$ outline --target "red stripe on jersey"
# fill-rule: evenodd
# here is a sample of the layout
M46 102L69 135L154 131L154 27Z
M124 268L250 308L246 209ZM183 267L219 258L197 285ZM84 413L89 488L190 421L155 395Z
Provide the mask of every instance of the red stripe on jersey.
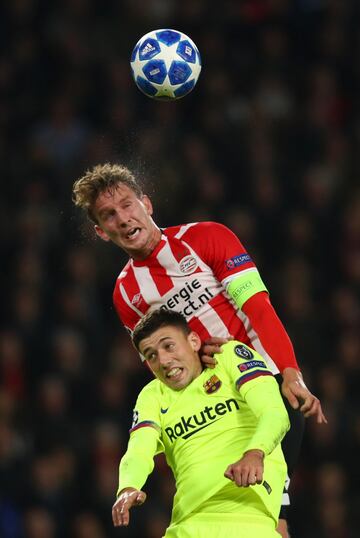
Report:
M169 238L173 238L180 230L183 226L187 226L182 224L183 225L179 225L168 227L162 230L163 234L167 237Z
M149 308L149 304L147 304L142 295L137 281L134 272L132 265L129 264L127 272L126 279L123 279L121 283L122 284L129 299L133 306L137 309L141 311L144 316Z
M139 314L132 309L124 300L121 294L119 288L120 282L121 281L117 280L114 291L113 296L113 302L116 310L124 326L132 332L136 324L140 318Z
M186 256L191 255L191 253L187 246L180 240L176 239L171 239L173 240L169 240L169 246L175 259L179 262Z
M144 421L136 425L129 430L129 434L141 428L146 427L151 427L158 431L160 431L160 428L155 422L151 421Z
M237 310L224 295L221 293L214 298L209 303L226 326L230 334L236 339L247 344L250 342L250 341L243 323L237 314Z
M242 387L241 386L247 382L252 380L258 377L265 376L270 376L274 375L269 371L261 370L256 370L252 372L250 372L239 378L236 382L236 386L238 390Z
M174 287L174 284L172 280L168 275L166 269L160 264L156 258L154 258L151 263L149 267L149 271L155 285L161 297Z
M210 333L208 332L206 328L197 317L192 317L188 322L189 325L191 329L199 335L202 341L203 342L211 337Z

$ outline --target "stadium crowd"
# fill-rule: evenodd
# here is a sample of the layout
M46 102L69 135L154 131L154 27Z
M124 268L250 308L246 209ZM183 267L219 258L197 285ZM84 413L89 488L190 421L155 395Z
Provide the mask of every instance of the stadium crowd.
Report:
M135 511L129 529L113 529L110 515L117 485L118 463L125 449L135 395L150 377L117 320L112 304L113 284L126 259L118 248L102 244L71 203L72 182L93 165L109 161L126 163L142 177L155 206L156 221L161 225L214 219L231 227L252 254L271 293L272 300L291 337L308 385L321 399L329 424L323 428L308 420L301 458L292 485L291 529L294 538L356 538L360 527L360 472L356 463L360 447L360 179L360 32L360 6L357 0L226 0L220 4L197 0L124 0L115 2L14 0L3 5L0 20L0 147L1 163L0 236L2 257L0 352L0 537L5 538L93 538L128 537L159 538L168 522L174 485L163 458L157 458L157 474L144 489L150 494L140 514ZM129 57L134 44L148 30L173 26L189 35L199 47L204 65L197 87L188 97L173 103L152 101L141 94L131 79Z

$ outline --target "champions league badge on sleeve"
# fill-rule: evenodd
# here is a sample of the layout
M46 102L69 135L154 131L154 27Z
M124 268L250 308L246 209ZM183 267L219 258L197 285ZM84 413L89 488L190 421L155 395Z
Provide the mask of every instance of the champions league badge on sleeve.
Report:
M243 253L243 254L235 256L226 260L225 259L225 264L228 270L231 270L235 268L250 262L252 262L252 260L249 254L245 253Z
M249 360L253 358L254 356L250 349L244 345L240 344L235 346L234 351L237 356L242 358L246 360Z
M212 375L203 385L204 389L207 394L211 394L219 390L221 386L222 382L221 381L216 375Z
M238 365L237 366L241 373L242 372L256 368L262 368L266 369L267 368L264 362L257 360L252 360Z

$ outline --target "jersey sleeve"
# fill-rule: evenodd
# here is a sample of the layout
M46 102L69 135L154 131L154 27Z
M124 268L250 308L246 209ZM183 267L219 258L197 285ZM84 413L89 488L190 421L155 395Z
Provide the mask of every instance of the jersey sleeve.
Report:
M270 355L282 374L285 368L290 367L299 370L293 346L289 336L274 309L267 294L263 293L258 293L248 299L243 306L243 311L247 316L261 343L266 352Z
M120 462L119 469L119 482L117 496L124 488L131 487L141 489L145 483L154 466L154 456L163 451L163 445L161 439L160 414L160 406L156 388L157 382L150 382L141 392L136 402L127 450Z
M143 428L151 428L161 432L160 409L159 387L160 381L156 380L153 380L144 387L140 393L137 399L133 413L133 418L132 425L129 432L131 436L135 432Z
M113 293L113 303L117 314L121 322L129 333L132 334L133 331L136 324L142 316L142 315L127 299L125 290L123 288L122 283L120 277L116 281Z
M257 419L257 427L244 452L253 449L261 449L265 455L270 454L281 441L289 427L288 415L280 393L278 385L271 372L262 358L257 352L240 342L233 341L224 345L221 359L225 364L231 379L241 396Z
M198 224L187 232L193 234L192 241L200 256L211 269L216 277L222 284L239 308L241 308L243 303L251 296L259 291L267 291L267 290L253 261L236 235L228 228L220 223L212 222L203 222Z

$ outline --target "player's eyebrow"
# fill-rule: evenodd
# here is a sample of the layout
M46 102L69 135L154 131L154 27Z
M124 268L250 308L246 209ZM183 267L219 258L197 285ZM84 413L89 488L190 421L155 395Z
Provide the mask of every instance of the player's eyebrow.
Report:
M151 349L151 352L154 348L154 347L149 345L149 346L144 349L141 353L145 356ZM163 336L158 340L157 344L161 344L164 341L172 338L169 336Z

